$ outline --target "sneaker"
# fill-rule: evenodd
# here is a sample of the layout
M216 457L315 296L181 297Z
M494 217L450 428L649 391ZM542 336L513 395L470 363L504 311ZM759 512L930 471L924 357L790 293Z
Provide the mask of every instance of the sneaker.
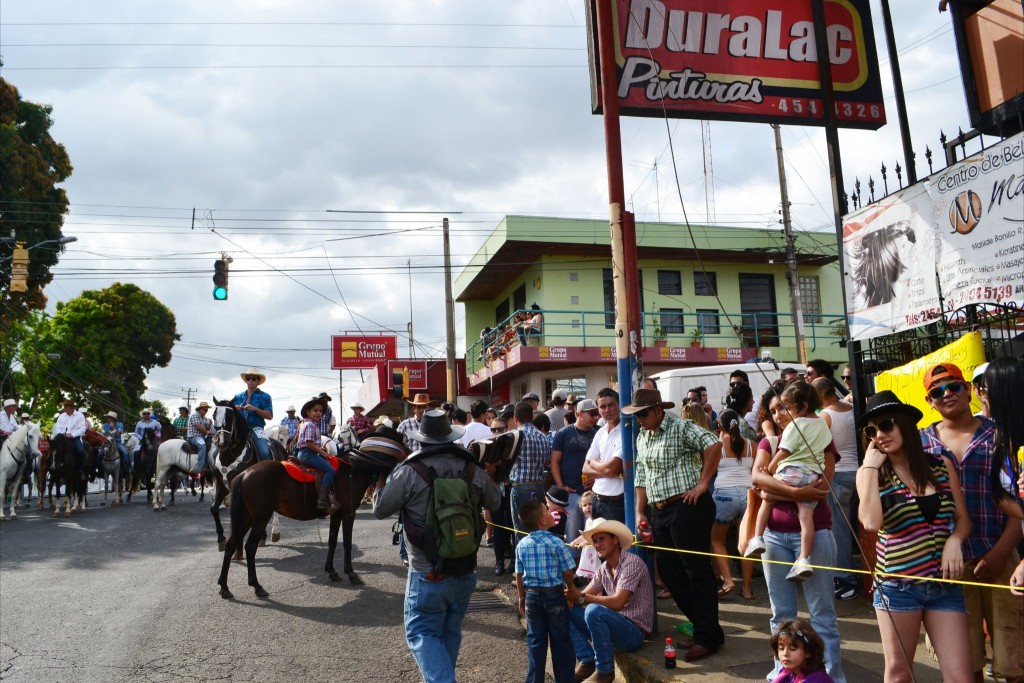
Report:
M792 568L787 574L786 579L795 582L802 582L813 575L813 569L810 565L809 558L800 558L794 563Z
M762 536L756 536L751 538L744 553L744 557L752 558L753 557L758 557L764 553L767 549Z
M836 600L851 600L856 596L857 590L856 584L843 580L835 580L835 593L834 595Z

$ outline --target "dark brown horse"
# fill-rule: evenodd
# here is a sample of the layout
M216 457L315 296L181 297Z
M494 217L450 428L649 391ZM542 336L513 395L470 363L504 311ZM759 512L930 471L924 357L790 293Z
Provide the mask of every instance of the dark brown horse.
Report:
M80 463L73 440L59 433L51 439L49 451L50 458L48 463L47 470L52 483L58 487L58 503L54 508L53 516L57 517L60 513L59 486L63 484L65 488L65 506L64 516L70 516L73 509L84 512L87 488L86 474L91 469L92 450L88 443L83 443L86 462L84 468ZM41 462L40 484L42 488L44 475ZM40 497L43 495L40 488Z
M225 547L221 574L218 581L222 598L229 599L233 597L228 587L227 578L232 556L244 543L248 574L248 585L253 587L258 597L267 597L268 593L259 583L256 575L255 556L258 544L273 514L277 512L289 518L304 521L322 518L326 513L316 507L317 491L315 483L301 483L291 477L281 462L262 462L249 467L232 482L231 531ZM343 528L344 571L353 585L362 585L363 581L355 572L352 565L352 533L356 510L369 483L369 476L363 473L353 474L351 466L342 459L333 484L333 491L339 507L330 517L327 556L325 570L333 582L343 580L333 567L339 529Z
M153 494L153 478L155 474L158 446L154 428L144 428L138 451L133 457L132 478L132 483L127 496L127 502L131 502L132 494L140 490L140 485L145 487L147 492L147 503L152 502Z

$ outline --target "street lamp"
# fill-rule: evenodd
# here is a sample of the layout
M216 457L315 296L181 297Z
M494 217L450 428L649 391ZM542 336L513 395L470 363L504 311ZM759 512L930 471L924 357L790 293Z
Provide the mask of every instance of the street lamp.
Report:
M67 235L57 239L45 240L43 241L24 248L26 252L41 246L54 243L61 245L77 241L78 240L77 236ZM4 238L0 237L0 242L16 242L15 237L10 237ZM2 258L0 262L12 259L14 255Z

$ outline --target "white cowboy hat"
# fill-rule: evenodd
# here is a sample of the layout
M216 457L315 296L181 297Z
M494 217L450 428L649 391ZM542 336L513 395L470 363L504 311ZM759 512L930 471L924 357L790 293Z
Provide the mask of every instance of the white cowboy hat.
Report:
M293 405L289 405L286 410L286 412L295 412L296 410L295 406Z
M148 414L152 415L152 409L148 408L145 408L140 411L140 417L145 415Z
M355 402L350 406L352 410L359 409L364 409L364 408L359 402Z
M393 428L393 423L386 415L381 415L374 421L373 426L377 427L383 425L389 428Z
M244 381L247 376L257 376L260 378L256 386L263 384L266 380L266 375L257 370L255 367L251 367L240 375L243 380Z
M589 530L581 532L589 543L593 544L592 536L597 533L609 533L618 536L622 550L628 549L633 543L633 533L623 524L615 520L607 520L603 518L598 518L593 520L594 524Z
M182 405L178 407L178 410L183 410L187 411L189 410L188 406L184 405Z
M116 412L114 411L109 411L105 416L105 417L109 417L114 419L116 420L118 416Z
M10 406L16 406L17 404L15 400L9 398L4 401L3 405L4 409Z

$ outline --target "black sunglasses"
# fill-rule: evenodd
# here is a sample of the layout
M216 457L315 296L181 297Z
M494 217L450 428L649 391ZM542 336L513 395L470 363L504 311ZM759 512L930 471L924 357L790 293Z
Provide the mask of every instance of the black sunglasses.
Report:
M954 381L936 387L930 390L927 394L934 400L941 399L947 390L954 394L960 392L964 387L964 383L959 381Z
M844 375L843 374L842 379L844 382L850 382L852 378L852 376L850 375Z
M643 419L651 412L652 408L646 408L637 412L633 415L638 419Z
M245 377L245 381L257 381L261 378L258 376L254 376L250 375Z
M729 385L731 388L735 388L744 384L745 384L745 382L739 381L733 381L735 382L730 382Z
M877 434L881 432L887 433L893 430L896 422L892 419L884 419L879 421L874 425L870 424L864 428L864 434L870 439L874 439Z
M597 410L592 410L590 411L585 411L581 414L587 414L591 416L596 418L599 417L599 411Z
M506 431L506 428L492 428L490 429L491 433L502 433Z

